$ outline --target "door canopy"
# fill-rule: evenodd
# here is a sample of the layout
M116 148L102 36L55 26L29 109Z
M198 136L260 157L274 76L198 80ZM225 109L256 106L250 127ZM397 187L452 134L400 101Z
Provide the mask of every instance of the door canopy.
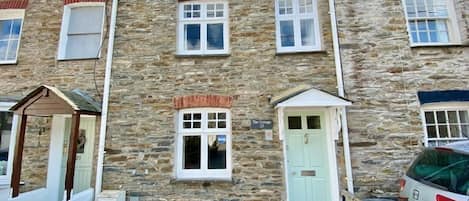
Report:
M324 91L313 88L307 85L302 85L297 87L283 92L277 95L272 98L270 103L276 107L274 108L299 107L339 107L352 105L351 101L341 97L336 96Z
M72 114L77 113L93 115L100 115L101 109L100 104L96 102L90 97L79 90L67 91L60 90L54 87L44 85L39 87L31 92L10 109L12 111L19 115L38 116L51 116L55 114Z
M18 102L18 103L9 109L21 117L20 127L16 142L13 163L13 169L11 179L11 196L14 198L19 196L19 190L22 164L22 160L27 120L27 116L35 116L48 117L59 114L60 115L68 114L72 116L72 124L71 133L69 141L67 164L65 183L66 199L67 201L71 199L71 194L73 187L78 138L79 134L80 118L80 114L100 116L101 110L100 104L96 103L93 99L82 92L78 90L68 91L63 91L54 87L43 85L34 90Z

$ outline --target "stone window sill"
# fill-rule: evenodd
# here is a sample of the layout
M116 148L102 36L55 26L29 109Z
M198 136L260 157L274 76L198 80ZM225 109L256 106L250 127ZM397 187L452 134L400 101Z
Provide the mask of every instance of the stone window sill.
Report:
M222 179L183 179L173 178L170 180L170 184L176 184L180 183L185 184L201 184L205 186L206 185L208 186L214 184L234 184L234 180L232 178Z

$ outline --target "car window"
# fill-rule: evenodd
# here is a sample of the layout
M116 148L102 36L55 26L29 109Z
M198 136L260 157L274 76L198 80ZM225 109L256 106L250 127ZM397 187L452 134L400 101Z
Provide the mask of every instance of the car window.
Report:
M427 149L420 154L408 170L407 175L408 176L416 180L440 189L464 195L469 195L469 155L461 154L446 150L431 149Z

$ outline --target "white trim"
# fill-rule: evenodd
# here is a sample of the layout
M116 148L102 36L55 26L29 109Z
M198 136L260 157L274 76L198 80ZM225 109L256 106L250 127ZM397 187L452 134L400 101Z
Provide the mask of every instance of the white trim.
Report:
M15 59L13 60L4 60L0 61L0 64L15 64L17 63L20 46L21 42L21 38L23 30L24 18L25 14L25 10L23 9L3 9L0 13L0 20L6 20L21 19L21 23L20 30L18 38L18 45L16 49Z
M219 108L192 108L190 109L182 109L178 111L176 115L178 118L176 122L177 133L176 136L176 164L176 180L231 180L232 176L232 145L231 122L231 113L229 109ZM207 156L208 151L206 146L207 144L207 135L226 135L226 169L217 169L210 170L207 166L208 163ZM201 136L201 154L200 169L182 169L183 161L183 155L182 151L183 141L183 136L193 136ZM201 113L201 129L183 129L183 122L182 118L184 113ZM218 128L212 129L208 128L208 113L217 113L219 112L226 113L226 128Z
M291 0L293 5L293 14L279 15L279 1L275 0L275 11L276 41L277 53L303 52L311 52L318 51L322 50L321 36L321 32L319 24L319 20L317 0L311 0L313 8L313 13L299 14L299 0ZM293 21L294 36L294 40L295 44L293 47L282 47L281 43L280 22L286 20ZM301 45L301 33L300 20L303 19L312 19L313 23L314 45L310 46L305 46Z
M229 14L229 7L227 1L204 1L201 0L197 1L193 1L178 3L177 16L178 16L177 27L177 55L222 55L229 54L230 46L230 41ZM214 23L223 23L223 46L224 46L222 50L207 50L207 24L212 24ZM185 37L184 26L184 25L188 24L200 24L200 50L185 50L184 46L185 42L184 35ZM206 18L207 8L207 4L223 4L224 8L223 17ZM192 4L200 4L200 18L196 18L184 19L184 5L190 5Z
M66 47L68 39L68 34L70 20L71 10L72 8L81 7L103 7L103 14L102 20L101 35L100 37L101 39L99 44L98 47L101 47L103 42L103 34L105 25L106 11L106 7L104 2L79 2L81 3L76 3L65 5L63 11L62 24L61 26L60 37L58 45L57 59L60 60L66 60L87 59L100 58L101 54L101 48L99 48L97 53L95 57L89 57L71 58L67 58L66 55Z
M340 201L339 186L338 174L339 174L337 165L335 144L334 135L330 132L334 130L333 128L334 124L332 124L331 119L332 112L335 112L335 108L328 108L324 107L320 108L306 107L308 108L282 108L282 116L289 112L306 112L304 111L313 112L320 112L324 114L324 118L326 126L325 131L327 136L327 157L329 169L329 174L328 179L330 186L330 197L332 201ZM288 182L289 180L287 164L288 164L287 149L286 140L282 140L284 160L284 172L286 192L286 198L285 200L289 201L289 188ZM282 126L285 127L285 125Z

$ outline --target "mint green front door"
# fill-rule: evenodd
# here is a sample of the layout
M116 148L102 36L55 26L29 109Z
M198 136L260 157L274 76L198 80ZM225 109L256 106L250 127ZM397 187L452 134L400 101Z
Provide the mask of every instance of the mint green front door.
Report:
M330 188L327 143L327 136L325 120L325 115L321 112L285 112L285 126L287 161L288 187L289 201L330 201Z

